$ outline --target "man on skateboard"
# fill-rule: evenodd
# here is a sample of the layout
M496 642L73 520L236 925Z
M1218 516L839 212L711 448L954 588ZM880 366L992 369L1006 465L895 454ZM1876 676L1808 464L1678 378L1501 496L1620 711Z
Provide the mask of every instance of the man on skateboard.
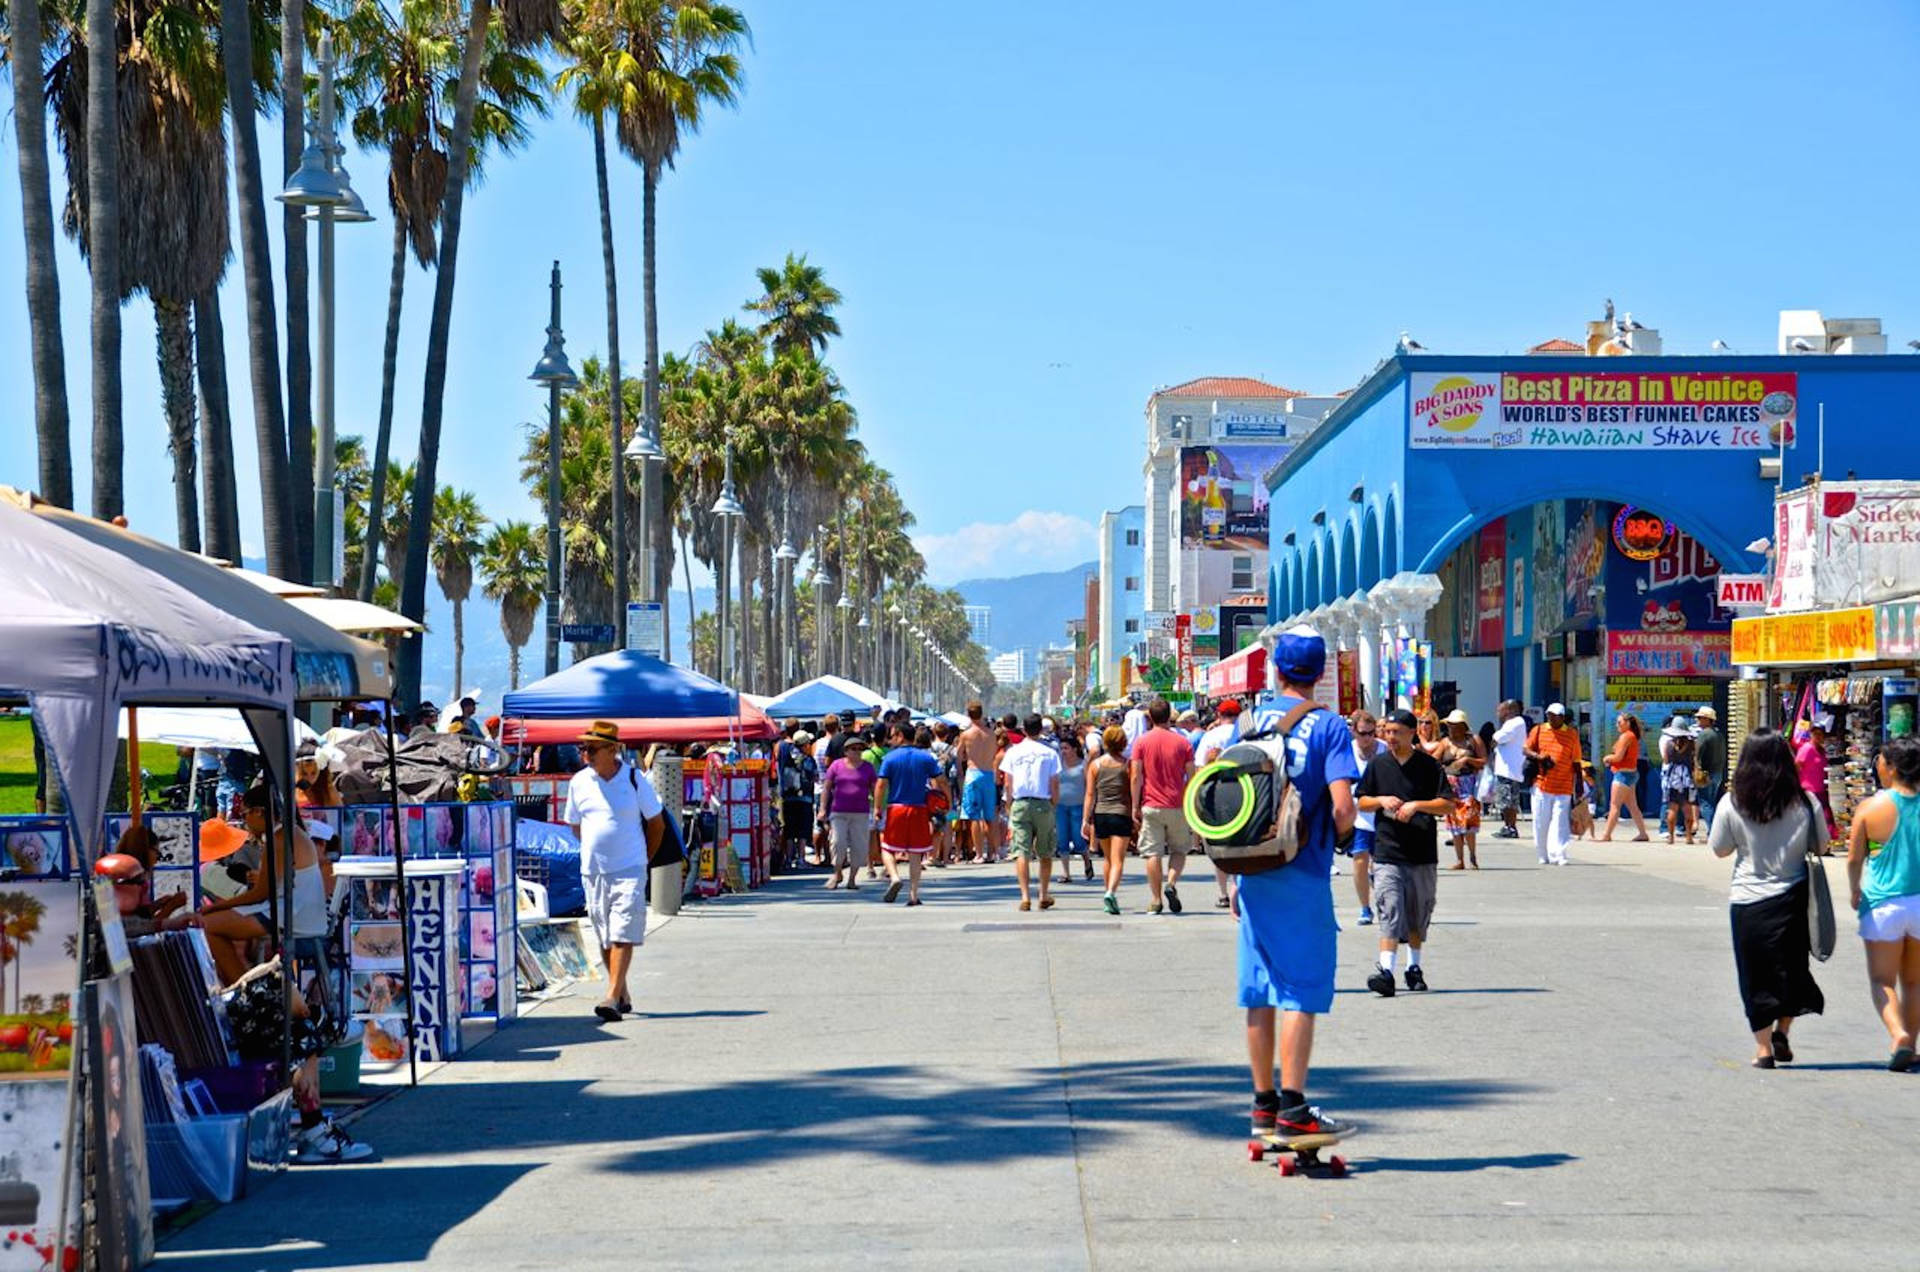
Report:
M1239 1002L1246 1010L1246 1036L1254 1094L1252 1134L1256 1143L1268 1135L1284 1140L1343 1136L1351 1127L1308 1103L1306 1091L1316 1017L1331 1009L1335 987L1337 932L1330 876L1336 838L1353 828L1356 810L1351 789L1358 776L1349 728L1334 712L1315 708L1296 721L1286 735L1287 777L1300 798L1300 851L1290 865L1241 877L1237 895L1239 914ZM1317 630L1298 625L1277 638L1270 659L1281 683L1276 702L1256 714L1247 735L1255 738L1277 729L1288 713L1308 700L1325 671L1326 648ZM1280 1081L1275 1090L1276 1050Z

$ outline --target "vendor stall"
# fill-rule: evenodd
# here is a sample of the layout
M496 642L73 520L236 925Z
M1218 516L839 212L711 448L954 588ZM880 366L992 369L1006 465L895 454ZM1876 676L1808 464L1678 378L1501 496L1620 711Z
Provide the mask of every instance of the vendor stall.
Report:
M835 675L822 675L789 690L766 703L766 714L777 719L790 718L817 719L826 715L850 711L857 716L868 717L898 709L902 704L856 682Z
M1216 700L1230 697L1248 700L1268 689L1268 654L1263 646L1257 643L1248 646L1209 667L1207 671L1207 695Z
M18 1237L0 1249L0 1268L41 1266L44 1246L59 1267L77 1240L113 1262L143 1263L151 1253L150 1190L140 1132L144 1122L133 988L124 941L101 942L98 932L119 932L114 891L79 887L103 849L108 784L116 751L116 717L122 705L241 707L270 772L290 798L290 718L294 685L292 647L284 638L223 613L191 591L67 534L9 499L0 499L0 592L9 599L0 616L0 696L29 701L65 798L71 849L29 877L12 854L8 891L32 897L41 936L16 951L15 985L32 978L50 1008L60 994L82 1008L71 1020L54 1010L26 1025L30 1054L42 1059L32 1076L0 1082L0 1118L6 1121L15 1194L32 1197L32 1218L8 1223ZM76 1192L82 1178L93 1182L86 1206ZM58 934L72 934L76 958ZM89 1230L80 1232L81 1214L93 1216ZM91 1164L83 1172L76 1146Z

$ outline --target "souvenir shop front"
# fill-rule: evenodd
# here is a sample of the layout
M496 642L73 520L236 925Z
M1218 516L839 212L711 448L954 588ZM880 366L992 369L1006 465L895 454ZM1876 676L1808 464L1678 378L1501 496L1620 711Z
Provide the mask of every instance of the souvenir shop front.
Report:
M1874 758L1886 740L1916 735L1916 713L1920 711L1920 647L1910 627L1920 603L1909 600L1837 610L1760 616L1735 620L1733 658L1743 677L1734 683L1728 710L1729 763L1734 763L1743 740L1761 726L1788 733L1797 740L1811 736L1817 724L1825 740L1829 804L1843 840L1855 806L1878 789Z

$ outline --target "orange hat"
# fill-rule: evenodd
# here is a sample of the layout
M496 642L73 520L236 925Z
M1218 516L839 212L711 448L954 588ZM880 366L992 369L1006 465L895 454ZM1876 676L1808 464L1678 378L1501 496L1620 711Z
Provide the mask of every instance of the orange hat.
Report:
M618 746L620 742L619 728L615 722L608 720L595 720L577 739L578 743L591 744L598 743Z
M203 864L219 861L238 851L247 841L247 833L218 816L202 823L199 836L199 862Z

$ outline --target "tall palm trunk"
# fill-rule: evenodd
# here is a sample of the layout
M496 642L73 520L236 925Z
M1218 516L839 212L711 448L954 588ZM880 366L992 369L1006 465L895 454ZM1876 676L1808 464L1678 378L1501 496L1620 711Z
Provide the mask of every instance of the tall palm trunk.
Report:
M660 172L656 165L643 163L643 298L645 374L643 384L643 417L659 437L661 424L659 346L656 275L656 218L657 190ZM664 464L649 463L642 466L642 511L650 520L648 539L650 550L640 568L654 572L651 596L665 601L671 585L671 561L656 565L656 559L668 555L658 549L672 537L672 510L664 505ZM693 661L691 644L694 612L689 602L689 663Z
M478 82L491 19L492 0L470 0L469 26L465 39L452 128L447 147L449 158L442 214L442 233L428 337L421 428L408 537L408 555L401 592L401 612L418 620L424 618L430 533L444 403L453 294L457 273L462 209L468 174ZM411 710L419 699L422 640L404 641L398 661L396 690L404 707Z
M155 298L156 346L163 410L167 422L168 446L173 463L178 545L183 551L201 552L201 534L195 475L196 413L193 386L193 341L189 305L185 302Z
M93 463L92 506L94 516L107 520L124 512L123 470L119 152L116 8L113 0L86 0L87 85L86 157L91 298Z
M595 167L600 217L608 335L609 414L612 446L611 500L613 549L615 621L624 649L627 635L628 574L629 560L626 526L626 490L623 418L624 405L619 353L616 258L615 254L603 114L597 112L592 119Z
M249 358L262 495L261 509L269 573L293 578L296 542L288 514L290 496L286 435L276 343L277 322L261 165L250 72L253 62L248 0L221 0L221 19L229 108L232 119L235 185L238 207L248 326Z
M313 578L314 470L311 370L309 351L308 259L304 207L283 204L283 238L284 242L287 420L291 509L299 566L291 578L305 582ZM281 30L281 80L284 177L292 177L304 148L305 94L304 49L304 0L283 0Z
M464 665L464 599L455 598L451 600L453 632L453 694L465 693Z
M757 679L762 693L777 693L783 686L777 685L776 661L778 646L775 636L775 616L779 603L779 598L770 546L763 541L759 546L760 589L762 600L760 611L762 654Z
M226 373L223 326L219 308L217 285L210 286L194 302L195 365L201 400L201 462L206 549L210 555L239 563L242 553Z
M59 316L59 290L45 133L45 107L40 70L43 61L39 0L14 0L10 7L12 64L16 72L27 67L29 72L13 74L14 113L25 242L25 269L39 462L39 494L59 507L73 508L73 483L69 417L63 344Z
M510 691L519 689L521 660L521 645L509 643Z
M362 601L371 602L376 581L385 515L386 483L391 439L398 349L406 273L406 256L409 240L406 219L396 215L394 219L394 238L382 368L382 387L371 476L369 511L358 594Z

